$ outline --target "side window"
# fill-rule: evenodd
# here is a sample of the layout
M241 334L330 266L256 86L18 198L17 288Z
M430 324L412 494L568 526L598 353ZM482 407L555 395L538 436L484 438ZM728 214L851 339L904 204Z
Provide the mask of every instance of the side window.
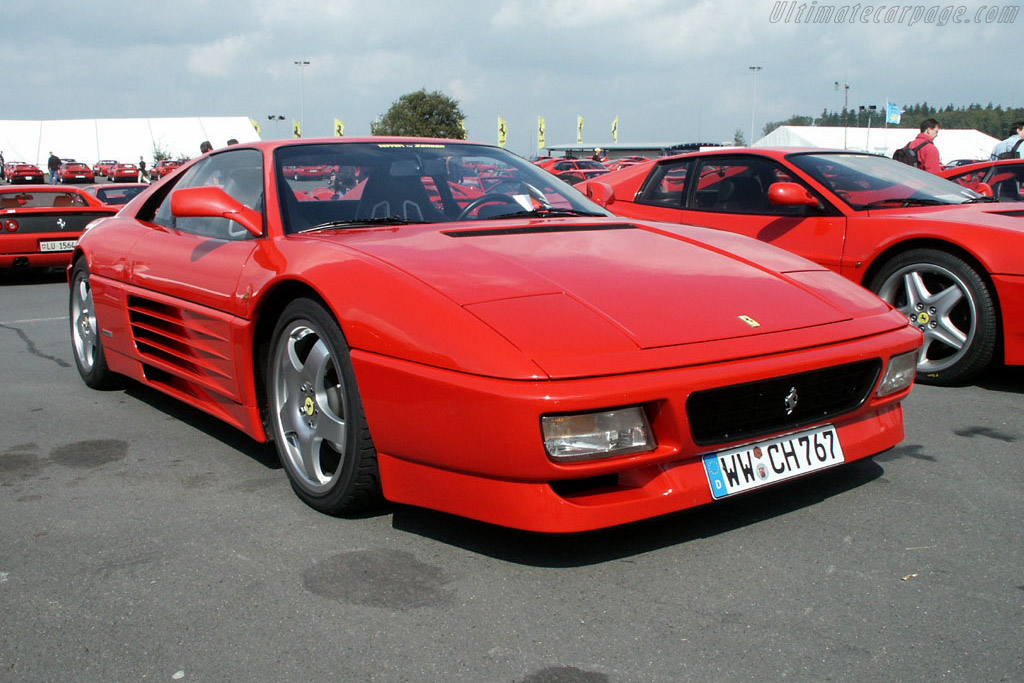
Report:
M213 155L199 162L182 176L176 186L165 195L154 215L153 222L180 231L221 239L248 239L253 237L249 232L239 225L225 218L192 217L182 218L174 217L171 212L171 198L178 189L208 186L219 186L230 196L252 209L262 212L264 208L264 179L262 155L257 149L239 149Z
M725 213L768 215L802 215L807 210L803 207L790 207L774 205L769 201L768 190L774 182L797 182L783 167L769 159L754 157L715 158L704 163L698 169L697 185L693 198L691 209Z
M641 191L637 199L638 203L682 209L686 196L688 185L688 178L693 165L693 160L684 161L656 166Z

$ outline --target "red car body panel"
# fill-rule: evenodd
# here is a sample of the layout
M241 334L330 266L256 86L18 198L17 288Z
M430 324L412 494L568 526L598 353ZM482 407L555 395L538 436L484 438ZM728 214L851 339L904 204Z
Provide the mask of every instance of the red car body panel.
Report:
M383 493L389 500L441 510L502 525L545 532L570 532L611 526L708 503L713 499L700 456L749 439L700 447L686 422L686 400L698 391L877 358L882 374L891 357L916 350L921 334L877 298L797 256L734 235L697 228L681 230L612 218L532 218L329 230L287 235L280 202L298 198L289 190L279 192L274 150L288 144L402 144L402 138L243 145L264 154L266 188L263 237L228 241L174 230L137 218L167 184L152 186L114 217L97 222L80 240L75 255L88 261L96 316L110 368L213 414L261 441L266 439L260 407L264 402L256 350L268 332L277 296L300 289L318 297L339 323L348 345L378 459ZM648 452L583 462L557 462L547 455L541 437L540 416L625 405L642 404L650 416L658 445ZM903 438L902 401L910 387L881 398L872 387L862 404L832 419L849 462L889 449ZM617 481L604 486L562 491L556 483L611 476Z
M39 268L66 266L70 261L73 247L86 225L95 218L111 215L115 212L78 188L56 187L52 185L26 185L17 187L0 186L0 268L24 267Z
M1001 203L949 205L945 206L883 207L866 211L854 211L830 190L789 162L789 155L827 150L785 149L727 149L648 161L601 177L596 182L612 189L613 201L599 201L618 216L702 226L749 236L788 250L827 267L866 287L882 263L900 251L919 246L937 247L964 254L981 265L994 287L998 301L1005 363L1013 365L1024 364L1024 220L1024 205ZM735 157L765 157L781 164L789 174L809 187L814 196L826 202L831 211L805 218L681 209L637 203L638 194L658 163L686 158L705 159ZM976 174L979 168L991 168L989 163L952 168L940 175ZM598 201L603 196L602 189L591 181L577 188ZM872 199L865 191L864 201Z

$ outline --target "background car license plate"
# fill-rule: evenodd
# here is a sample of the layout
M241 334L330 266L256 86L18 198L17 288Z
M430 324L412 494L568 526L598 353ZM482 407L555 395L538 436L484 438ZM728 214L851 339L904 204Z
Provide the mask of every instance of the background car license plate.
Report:
M52 252L69 251L73 250L76 244L77 240L51 240L47 241L42 241L38 244L41 252Z
M795 477L842 463L845 459L837 432L832 424L821 427L767 440L704 456L703 461L713 497L717 499Z

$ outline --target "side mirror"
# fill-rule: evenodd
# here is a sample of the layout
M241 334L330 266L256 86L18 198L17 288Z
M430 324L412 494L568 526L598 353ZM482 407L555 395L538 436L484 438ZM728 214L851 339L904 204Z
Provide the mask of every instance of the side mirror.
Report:
M975 192L983 196L988 197L994 197L994 192L992 187L988 184L984 182L980 182L973 188Z
M769 188L768 195L770 203L774 205L787 206L808 206L819 207L819 201L804 187L798 183L788 182L775 182Z
M226 193L222 188L215 186L206 186L175 190L171 197L171 211L175 217L220 217L229 219L239 224L252 234L258 236L263 235L262 214L244 205Z
M611 185L597 180L592 180L587 183L585 187L585 195L596 203L602 206L607 206L612 204L615 200L614 190Z

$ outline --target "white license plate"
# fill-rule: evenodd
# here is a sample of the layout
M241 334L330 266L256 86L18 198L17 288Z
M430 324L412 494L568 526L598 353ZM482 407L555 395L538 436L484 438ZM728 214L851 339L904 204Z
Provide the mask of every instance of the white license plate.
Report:
M717 499L747 491L843 463L845 459L837 432L832 424L821 427L754 443L725 451L704 455L703 462L713 497Z
M50 240L46 241L40 241L39 246L41 252L51 252L72 251L77 243L77 240Z

